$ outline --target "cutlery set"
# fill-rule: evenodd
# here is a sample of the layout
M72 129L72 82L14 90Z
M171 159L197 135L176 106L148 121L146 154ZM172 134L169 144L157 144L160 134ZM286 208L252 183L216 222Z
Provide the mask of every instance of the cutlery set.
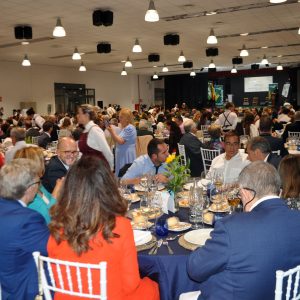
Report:
M163 245L167 247L168 251L169 254L172 255L175 253L169 245L167 240L174 240L181 235L176 235L176 236L171 238L167 238L166 240L160 239L156 242L154 246L152 247L148 253L150 255L156 255L159 248Z

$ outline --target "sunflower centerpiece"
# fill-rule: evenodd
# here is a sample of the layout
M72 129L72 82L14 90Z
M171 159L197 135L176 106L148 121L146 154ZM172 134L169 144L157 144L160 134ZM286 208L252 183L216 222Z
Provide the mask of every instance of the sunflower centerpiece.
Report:
M178 156L174 153L170 155L169 155L166 161L167 164L166 169L167 171L163 174L166 175L169 179L169 180L167 184L167 189L169 190L170 194L173 194L175 203L175 208L178 209L177 193L182 190L183 186L188 180L190 177L190 170L188 165L184 165L182 157L180 155Z

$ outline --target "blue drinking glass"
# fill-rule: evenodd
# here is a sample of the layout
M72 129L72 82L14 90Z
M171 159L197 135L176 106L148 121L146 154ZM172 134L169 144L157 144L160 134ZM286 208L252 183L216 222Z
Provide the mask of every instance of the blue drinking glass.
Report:
M161 237L165 237L167 236L169 231L168 228L167 220L164 218L160 218L156 221L155 230L156 234Z

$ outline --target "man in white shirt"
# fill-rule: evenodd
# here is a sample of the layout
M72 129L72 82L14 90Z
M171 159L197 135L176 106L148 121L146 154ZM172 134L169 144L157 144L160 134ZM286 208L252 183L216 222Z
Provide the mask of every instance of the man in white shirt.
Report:
M238 118L235 112L234 111L235 107L233 103L232 102L228 102L225 106L225 112L219 115L219 117L216 121L215 124L220 125L223 131L226 132L230 130L235 130L238 120Z
M208 173L207 178L211 178L217 173L223 175L225 185L226 183L232 183L236 181L240 173L243 169L246 166L250 163L247 158L247 154L240 152L239 149L240 144L239 137L235 132L229 132L225 135L224 144L225 153L221 154L213 159L211 166Z
M42 128L42 127L45 121L45 119L38 114L37 115L32 107L30 108L26 111L27 116L31 118L32 120L32 125L33 127L38 126L41 130Z
M14 127L16 128L12 128L10 132L10 138L11 136L13 146L8 150L6 151L5 156L5 162L7 163L11 161L14 157L15 154L18 150L23 148L27 146L26 142L25 141L26 132L25 129L18 127Z

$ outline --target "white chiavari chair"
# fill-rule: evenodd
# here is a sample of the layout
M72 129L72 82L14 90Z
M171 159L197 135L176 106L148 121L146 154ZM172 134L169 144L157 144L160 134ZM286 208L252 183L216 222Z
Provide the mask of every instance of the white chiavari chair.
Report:
M276 155L280 156L280 150L275 150L271 152L274 154L278 154Z
M43 294L46 300L52 300L51 291L74 296L95 299L107 300L107 278L106 274L107 264L106 262L101 262L98 264L94 264L71 262L41 256L39 252L33 252L33 256L38 270L39 280L39 295L42 296ZM100 280L97 284L100 286L100 292L95 293L93 290L93 274L98 271ZM88 289L84 291L83 282L84 277L88 285ZM48 281L46 275L46 270L45 266L47 266L47 270L50 278L50 284ZM58 282L57 283L54 277L56 273Z
M298 138L299 140L300 136L300 132L292 132L288 131L288 137L291 138Z
M282 298L282 294L284 294L284 299L287 300L292 299L290 300L295 300L300 299L299 283L300 273L300 265L296 267L285 272L281 270L276 271L276 279L275 296L275 300L281 300ZM284 281L284 280L287 277L286 291L283 291ZM291 294L292 291L292 296Z
M186 166L187 165L187 161L185 149L185 146L178 143L178 146L179 154L181 157L181 163Z
M200 148L201 152L202 159L204 168L204 171L208 171L210 167L212 161L216 156L220 155L220 150L215 150Z

